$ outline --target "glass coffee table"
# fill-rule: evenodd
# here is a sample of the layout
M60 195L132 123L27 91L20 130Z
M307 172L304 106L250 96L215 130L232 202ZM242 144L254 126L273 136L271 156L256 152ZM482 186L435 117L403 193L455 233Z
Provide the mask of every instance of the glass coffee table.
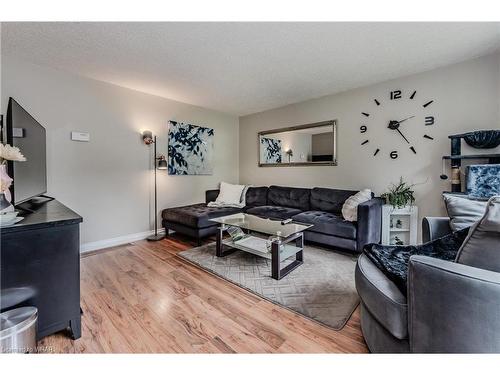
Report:
M303 263L303 256L304 240L303 231L313 226L311 225L293 222L286 224L282 224L281 221L261 218L253 215L242 213L235 214L212 219L211 221L221 224L218 228L216 242L216 256L223 257L237 250L241 250L271 260L271 274L272 278L279 280L284 277ZM236 227L242 229L244 233L234 240L231 238L223 241L223 236L224 232ZM295 255L295 259L289 264L281 269L281 262ZM267 235L272 237L269 239L254 234ZM224 247L230 247L231 249L225 251Z

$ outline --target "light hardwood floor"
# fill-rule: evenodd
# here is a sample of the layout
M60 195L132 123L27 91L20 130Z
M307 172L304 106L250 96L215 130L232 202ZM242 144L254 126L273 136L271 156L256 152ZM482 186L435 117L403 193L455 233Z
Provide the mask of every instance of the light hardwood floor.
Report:
M360 329L358 308L345 327L339 331L332 330L265 300L192 265L175 254L196 245L179 236L156 242L142 241L105 250L81 258L81 304L84 314L82 318L82 338L73 342L63 333L52 335L40 341L39 345L48 347L55 352L80 353L297 353L340 353L367 352Z

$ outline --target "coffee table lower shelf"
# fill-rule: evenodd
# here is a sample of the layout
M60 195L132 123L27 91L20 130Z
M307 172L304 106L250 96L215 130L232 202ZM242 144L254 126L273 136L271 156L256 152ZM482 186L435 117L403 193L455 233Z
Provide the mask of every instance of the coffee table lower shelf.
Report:
M240 250L271 260L271 277L277 280L280 280L303 263L303 250L304 244L302 231L284 239L280 242L276 241L271 242L271 251L265 251L267 240L256 236L247 236L246 239L234 242L231 240L223 240L223 234L227 227L220 227L217 234L216 251L216 255L219 257L227 256L237 250ZM281 268L281 262L295 255L295 259L285 267ZM250 239L258 245L254 247L244 245ZM288 243L295 240L295 246ZM224 250L224 246L230 247L230 250Z

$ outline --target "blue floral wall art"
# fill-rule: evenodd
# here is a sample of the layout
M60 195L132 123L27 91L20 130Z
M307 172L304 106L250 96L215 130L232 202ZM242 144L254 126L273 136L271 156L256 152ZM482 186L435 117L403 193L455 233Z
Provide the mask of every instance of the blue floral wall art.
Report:
M261 137L260 140L260 160L264 163L268 164L281 163L282 161L282 153L281 140L269 138Z
M214 149L214 129L173 121L169 121L168 128L168 175L210 175L214 172L212 164Z

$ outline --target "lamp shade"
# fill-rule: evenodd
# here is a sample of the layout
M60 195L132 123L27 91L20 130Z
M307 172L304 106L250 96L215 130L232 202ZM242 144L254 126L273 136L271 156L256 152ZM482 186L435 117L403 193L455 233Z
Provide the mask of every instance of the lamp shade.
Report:
M153 135L151 131L147 130L145 130L142 134L142 138L144 143L147 145L153 143Z
M158 162L157 169L162 170L166 170L168 168L167 161L166 161L164 156L160 156Z

